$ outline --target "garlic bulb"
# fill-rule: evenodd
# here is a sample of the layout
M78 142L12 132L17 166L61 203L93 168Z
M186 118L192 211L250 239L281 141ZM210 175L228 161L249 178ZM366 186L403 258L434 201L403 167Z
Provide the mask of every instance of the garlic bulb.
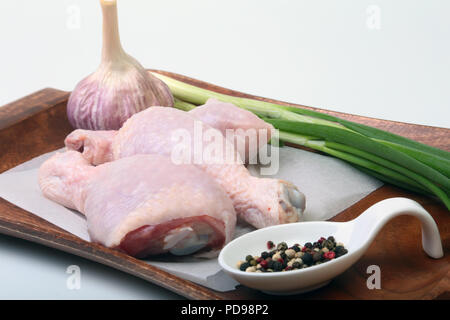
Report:
M102 59L99 68L92 74L80 81L70 96L67 107L68 118L73 127L77 128L95 130L118 130L126 120L134 114L151 106L173 106L173 97L166 84L146 71L139 62L125 52L121 45L119 36L116 0L100 0L103 16L103 38Z

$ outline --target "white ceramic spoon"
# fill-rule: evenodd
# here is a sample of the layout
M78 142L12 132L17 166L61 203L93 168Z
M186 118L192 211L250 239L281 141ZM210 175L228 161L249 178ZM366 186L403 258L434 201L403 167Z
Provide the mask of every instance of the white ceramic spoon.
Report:
M378 202L364 212L357 218L348 222L329 222L325 221L307 222L279 225L258 230L248 233L228 243L221 251L218 259L221 266L229 276L246 286L273 294L292 294L310 291L328 284L333 278L342 273L355 263L365 252L381 228L391 219L400 215L411 215L416 217L421 221L422 229L422 243L424 251L431 257L437 259L443 257L443 249L437 225L429 213L415 201L404 198L392 198ZM271 239L275 244L283 241L290 245L297 243L313 242L322 237L334 236L337 242L342 242L348 250L347 254L328 262L303 269L285 272L260 273L240 271L236 265L238 261L243 260L247 254L260 255L261 251L267 251L266 243Z

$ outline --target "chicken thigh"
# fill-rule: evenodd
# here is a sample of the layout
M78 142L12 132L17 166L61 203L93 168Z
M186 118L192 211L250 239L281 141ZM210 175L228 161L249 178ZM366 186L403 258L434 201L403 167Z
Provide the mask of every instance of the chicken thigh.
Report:
M140 257L168 252L177 255L183 255L198 252L215 253L232 238L236 221L236 215L231 201L223 189L208 175L194 165L175 165L166 157L158 155L137 155L121 159L94 167L79 152L68 151L63 153L57 153L43 164L39 171L39 184L44 196L69 208L76 209L86 216L91 239L108 247L120 249L133 256Z
M274 131L274 127L270 124L264 121L251 112L238 107L230 103L222 102L211 97L204 105L195 108L189 111L189 113L210 126L219 130L229 140L233 143L242 160L246 163L256 164L258 150L269 142Z
M184 138L188 156L184 158L185 162L195 164L219 183L231 198L236 212L240 218L257 228L261 228L273 225L298 221L305 207L305 197L294 185L286 181L275 179L253 177L242 164L231 143L224 138L221 132L198 120L189 113L172 108L160 107L151 107L132 116L114 136L106 158L119 159L139 154L158 154L170 157L175 162L181 159L174 159L175 150L179 151L181 143L179 138ZM96 133L81 134L80 130L76 130L66 138L66 146L70 149L78 150L84 152L82 143L77 143L77 138L82 134L84 138ZM215 150L209 154L205 160L205 152L210 149ZM201 146L197 145L196 138L200 137ZM206 136L214 136L214 139L207 140ZM103 156L88 156L97 159ZM219 149L209 148L219 145ZM104 148L98 152L105 152Z

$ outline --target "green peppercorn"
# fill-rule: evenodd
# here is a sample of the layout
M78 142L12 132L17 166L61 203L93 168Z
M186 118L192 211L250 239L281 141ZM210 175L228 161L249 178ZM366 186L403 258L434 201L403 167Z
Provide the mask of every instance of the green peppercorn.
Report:
M316 262L321 260L322 258L322 254L320 252L316 252L313 256L313 262Z
M272 241L267 242L268 250L261 252L260 256L247 255L244 261L239 261L236 266L240 271L255 272L278 272L302 269L327 262L331 260L330 256L336 258L348 253L348 251L341 242L337 242L333 236L327 238L321 237L317 242L307 242L303 247L299 244L295 244L289 248L286 242L281 242L275 246Z
M288 247L286 243L287 242L282 242L277 245L277 250L283 250L283 251L287 249Z
M326 248L330 250L332 250L334 247L335 246L333 242L329 240L325 240L327 241L324 241L322 247Z

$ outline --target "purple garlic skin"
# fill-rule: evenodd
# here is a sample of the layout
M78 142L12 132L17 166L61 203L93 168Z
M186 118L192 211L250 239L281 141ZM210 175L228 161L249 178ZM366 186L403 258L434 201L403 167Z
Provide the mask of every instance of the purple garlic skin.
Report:
M172 107L174 102L173 97L167 85L163 82L149 73L132 58L128 56L128 63L118 66L122 69L115 72L114 67L101 65L97 71L80 81L71 94L67 106L67 113L69 121L74 128L94 130L118 130L126 120L134 114L152 106L163 106Z
M118 25L117 5L116 0L100 0L103 17L103 35L102 58L101 63L97 71L82 80L77 85L69 97L67 108L67 114L69 121L74 128L94 130L119 130L123 123L134 114L152 106L162 106L173 107L174 100L169 88L164 82L147 72L139 62L125 52L122 47L120 41Z

